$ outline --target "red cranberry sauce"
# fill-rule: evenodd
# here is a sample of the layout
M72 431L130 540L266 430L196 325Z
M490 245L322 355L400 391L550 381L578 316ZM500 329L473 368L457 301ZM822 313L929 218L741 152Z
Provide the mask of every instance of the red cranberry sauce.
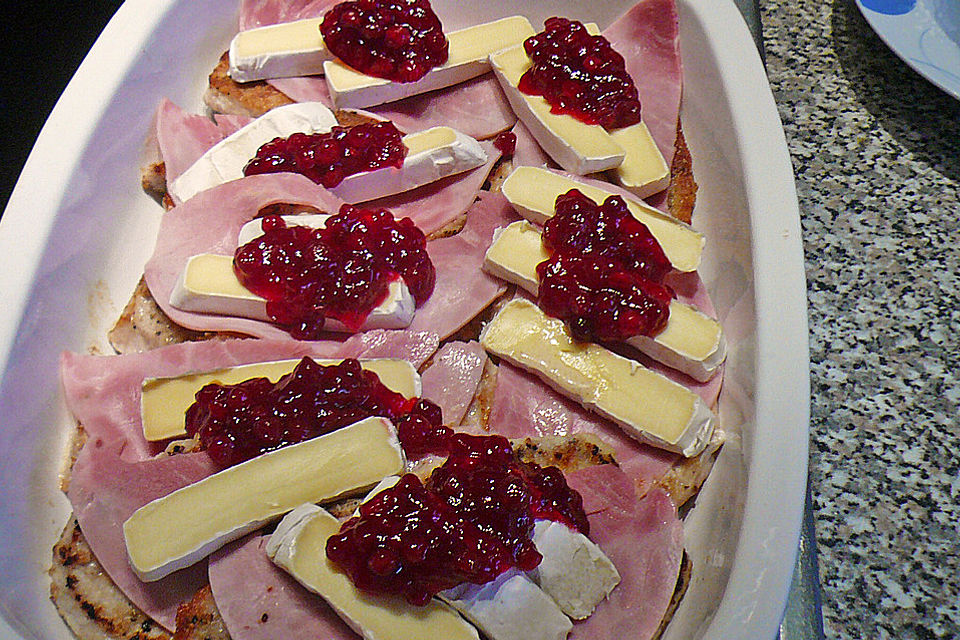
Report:
M411 415L439 421L440 409L429 401L405 397L388 389L374 372L364 370L357 360L348 359L339 364L322 365L305 356L292 372L273 383L266 378L255 378L233 385L208 384L199 391L185 418L187 434L198 438L215 462L225 468L266 452L331 432L368 417L383 416L400 425Z
M598 124L609 130L624 127L641 122L641 107L636 86L626 70L623 57L615 51L603 36L590 36L582 23L554 16L546 21L544 31L524 41L524 47L533 64L521 77L519 89L526 94L542 96L551 106L551 112L568 114L588 124Z
M475 436L448 433L449 458L424 484L414 475L405 475L397 485L384 491L361 506L359 515L347 521L327 543L327 557L349 575L358 589L373 593L401 595L413 605L425 605L434 594L462 583L485 584L514 566L524 571L535 568L542 559L531 539L535 518L554 518L588 534L588 526L580 495L568 487L562 474L554 468L544 469L518 461L508 440L500 436Z
M448 58L448 42L443 33L440 21L427 0L351 0L336 5L326 13L320 28L326 47L347 65L365 74L404 83L417 81L433 68L446 62Z
M390 281L401 276L419 307L432 293L436 277L435 269L427 253L425 236L408 217L397 221L386 209L367 210L344 204L339 213L328 219L324 228L314 229L303 226L287 227L282 218L273 215L263 218L263 235L238 248L234 257L234 270L241 283L252 292L266 299L268 316L298 339L318 339L326 318L334 318L354 331L360 328L369 313L386 299Z
M494 147L500 151L504 156L508 157L513 155L516 148L517 138L516 134L511 131L506 131L497 135L494 141Z
M674 292L661 282L672 266L657 242L645 225L633 218L621 197L611 195L600 206L575 189L556 198L556 214L544 225L543 244L552 256L537 266L539 282L538 303L547 314L565 321L575 339L585 341L622 341L637 335L656 335L666 324Z
M244 168L244 175L287 172L298 173L327 188L332 188L338 185L348 176L389 166L401 168L408 149L402 143L402 134L391 121L365 123L350 127L334 126L330 132L321 134L296 133L286 138L276 138L260 147L256 155Z

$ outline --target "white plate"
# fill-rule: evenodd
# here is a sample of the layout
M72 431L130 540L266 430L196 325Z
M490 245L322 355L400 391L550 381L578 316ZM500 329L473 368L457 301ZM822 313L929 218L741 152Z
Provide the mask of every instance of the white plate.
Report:
M925 78L955 98L960 99L960 0L856 0L857 6L872 28L897 56Z
M90 52L45 125L0 223L3 304L0 308L0 452L0 638L70 638L47 597L50 551L70 508L55 483L71 424L62 406L57 373L58 354L64 349L83 351L94 345L106 349L103 336L124 305L152 248L160 209L140 191L138 173L142 143L161 96L199 110L206 76L229 41L236 23L237 0L127 0ZM784 608L797 547L807 469L808 375L805 286L797 202L785 140L766 78L745 24L730 0L680 0L681 36L685 66L684 127L700 187L695 222L709 237L703 271L729 337L730 352L720 414L730 438L685 524L687 548L693 560L693 581L665 637L669 640L696 638L774 638ZM608 24L630 0L590 3L514 0L479 4L465 11L457 0L433 1L449 28L526 10L536 22L558 13Z

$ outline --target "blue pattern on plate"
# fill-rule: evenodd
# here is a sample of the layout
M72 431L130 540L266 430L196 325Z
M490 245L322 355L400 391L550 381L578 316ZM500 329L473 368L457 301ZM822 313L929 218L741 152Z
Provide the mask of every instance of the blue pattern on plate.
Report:
M888 15L901 15L909 12L916 6L916 0L862 0L863 6L871 10Z

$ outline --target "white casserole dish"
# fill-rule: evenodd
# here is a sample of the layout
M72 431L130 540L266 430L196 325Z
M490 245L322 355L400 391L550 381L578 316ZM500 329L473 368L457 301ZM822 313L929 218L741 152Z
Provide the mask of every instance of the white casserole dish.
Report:
M235 30L238 0L127 0L112 20L65 91L37 141L0 224L0 262L4 276L0 320L0 452L0 638L72 638L48 600L50 551L70 510L56 483L71 425L61 402L56 362L61 350L109 349L103 337L125 303L152 248L161 211L138 187L142 144L161 96L199 110L206 77ZM808 370L805 284L797 203L791 166L779 118L759 59L745 25L730 0L679 0L685 77L682 121L700 187L694 223L709 238L702 271L731 344L720 411L729 440L685 524L686 546L693 560L693 581L664 638L774 638L784 609L797 547L807 471ZM446 27L454 28L515 13L526 13L535 24L557 13L609 25L632 1L580 2L507 0L467 7L453 0L433 0Z

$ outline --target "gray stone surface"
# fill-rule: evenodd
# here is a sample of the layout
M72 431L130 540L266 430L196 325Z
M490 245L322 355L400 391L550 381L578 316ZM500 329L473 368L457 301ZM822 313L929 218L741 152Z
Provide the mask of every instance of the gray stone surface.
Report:
M826 634L828 638L960 638L960 337L960 103L927 82L885 47L850 0L764 0L761 4L768 72L793 158L802 217L808 285L811 359L811 472Z

